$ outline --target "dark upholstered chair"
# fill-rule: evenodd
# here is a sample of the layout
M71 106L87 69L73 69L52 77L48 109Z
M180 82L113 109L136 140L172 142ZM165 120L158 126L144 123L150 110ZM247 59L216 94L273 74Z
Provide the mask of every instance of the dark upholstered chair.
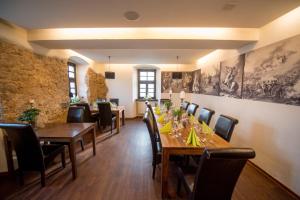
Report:
M215 112L216 111L206 108L202 108L200 111L199 115L198 120L200 123L204 122L208 125L209 125L212 117Z
M201 158L199 166L196 168L195 173L187 173L185 169L180 167L177 168L178 182L177 193L180 193L181 184L183 183L184 187L188 193L189 199L193 200L200 199L215 199L230 200L235 186L240 174L248 159L251 159L255 157L255 153L253 149L249 148L227 148L225 149L209 149L205 150Z
M191 103L188 105L187 112L189 115L195 115L196 112L198 107L199 107L197 104Z
M110 102L117 105L118 107L119 105L119 99L117 98L110 98Z
M235 125L238 124L238 120L228 116L222 115L220 115L216 123L214 130L214 132L227 141L230 142L231 137L234 129Z
M116 123L116 117L112 114L111 107L110 103L108 102L99 102L98 105L99 115L100 123L100 127L105 130L106 126L110 126L111 128L110 130L112 134L113 127L113 123Z
M162 154L161 147L161 143L157 139L154 127L155 122L151 115L152 115L148 107L145 112L143 120L146 124L149 134L151 142L152 148L152 153L153 157L152 162L153 169L152 176L153 180L155 178L155 174L156 166L157 165L161 163L161 152Z
M186 101L184 101L183 103L182 101L181 108L186 111L190 103Z
M65 150L64 145L54 144L47 144L41 145L39 140L31 125L25 124L12 124L0 123L0 128L4 130L6 135L7 133L8 138L12 143L12 145L16 152L18 164L19 169L18 170L20 178L20 181L22 185L24 184L23 177L23 171L39 171L41 174L41 185L45 187L45 172L47 167L54 159L57 155L61 154L62 163L63 169L65 166Z
M81 106L70 106L68 112L67 119L67 123L84 123L84 112L85 108ZM79 140L81 145L82 150L84 150L84 145L83 138L82 138ZM69 151L70 149L69 143L63 143L67 145L68 145Z
M88 103L76 103L75 105L80 107L84 107L84 115L83 122L90 122L92 123L97 122L98 127L100 128L99 119L99 113L92 114L91 109L90 111L90 107Z

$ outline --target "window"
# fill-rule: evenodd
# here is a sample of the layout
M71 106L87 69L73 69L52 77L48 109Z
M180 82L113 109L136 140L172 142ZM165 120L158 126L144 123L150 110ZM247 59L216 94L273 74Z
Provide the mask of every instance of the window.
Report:
M76 65L72 63L68 63L68 69L69 85L69 91L70 97L74 97L77 96L76 78Z
M139 69L138 72L138 98L141 99L142 99L148 96L155 100L156 96L156 70L150 69Z

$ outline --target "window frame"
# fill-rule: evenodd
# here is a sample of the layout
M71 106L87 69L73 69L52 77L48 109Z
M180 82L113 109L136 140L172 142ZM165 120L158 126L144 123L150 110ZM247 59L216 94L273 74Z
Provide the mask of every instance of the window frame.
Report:
M156 86L157 88L156 81L156 69L138 69L138 77L137 75L138 81L138 99L141 100L146 98L140 96L140 84L146 84L146 97L148 94L148 84L154 84L154 96L150 98L153 100L156 99ZM154 72L154 79L153 81L145 80L147 81L140 80L140 73L142 72Z
M76 97L78 95L77 90L77 86L76 71L76 64L70 62L66 63L68 64L68 72L69 88L69 94L72 94L70 93L74 94L71 92L71 89L75 89L75 96L72 97ZM72 78L69 76L69 72L75 73L74 74L74 78ZM71 88L70 83L73 82L75 83L75 88ZM72 66L74 68L74 72L73 72L69 70L69 66Z

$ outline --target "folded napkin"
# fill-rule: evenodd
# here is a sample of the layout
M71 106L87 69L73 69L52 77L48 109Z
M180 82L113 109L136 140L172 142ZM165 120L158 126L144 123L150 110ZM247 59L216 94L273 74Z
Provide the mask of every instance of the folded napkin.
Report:
M192 144L194 146L200 146L200 140L198 136L197 137L196 132L194 128L192 127L189 133L188 138L186 144Z
M160 107L155 107L154 110L155 114L160 115L161 114Z
M163 114L156 120L161 124L163 124L165 121L165 115L167 114Z
M212 129L204 122L202 122L202 132L205 134L213 134L214 133Z
M189 118L190 124L193 124L196 120L198 122L194 116L192 114Z
M160 133L164 134L169 133L171 133L172 129L172 122L171 121L167 123L161 128L160 129Z

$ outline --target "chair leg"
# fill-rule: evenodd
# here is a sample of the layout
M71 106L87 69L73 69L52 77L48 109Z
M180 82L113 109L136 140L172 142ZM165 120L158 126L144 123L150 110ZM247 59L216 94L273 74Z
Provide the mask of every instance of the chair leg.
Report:
M23 171L19 169L18 172L19 181L21 186L25 185L24 184L24 182Z
M64 169L66 165L65 158L65 152L64 150L61 154L61 158L62 166Z
M84 151L84 144L83 137L80 141L82 151Z
M156 164L153 164L153 168L152 179L155 179L155 174L156 168Z
M111 133L112 135L113 128L113 124L111 124Z
M45 187L45 177L46 179L45 174L45 170L42 170L41 173L41 183L42 187Z

